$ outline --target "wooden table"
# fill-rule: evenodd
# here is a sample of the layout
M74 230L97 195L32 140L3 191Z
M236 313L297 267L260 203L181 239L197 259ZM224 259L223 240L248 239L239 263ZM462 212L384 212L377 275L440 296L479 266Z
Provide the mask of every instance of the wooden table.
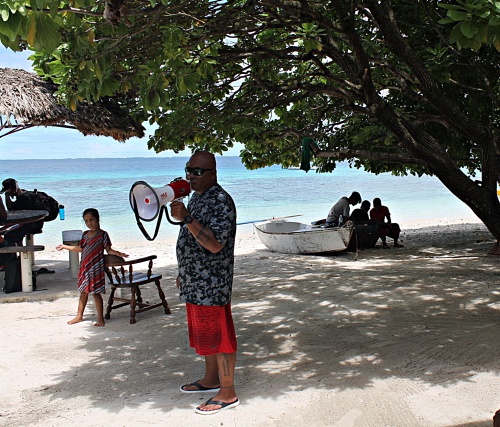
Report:
M44 210L20 210L16 211L7 211L7 219L1 223L2 228L7 228L16 225L20 225L41 220L47 216L48 212Z
M36 251L41 251L45 249L43 245L37 245L33 246L12 246L4 247L0 248L0 253L20 253L21 272L21 276L22 292L33 292L32 279L33 272L32 274L33 253Z

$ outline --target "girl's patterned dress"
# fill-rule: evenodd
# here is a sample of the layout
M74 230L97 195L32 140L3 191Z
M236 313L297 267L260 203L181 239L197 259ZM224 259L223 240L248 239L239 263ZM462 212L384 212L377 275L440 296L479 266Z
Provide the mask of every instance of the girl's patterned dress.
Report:
M106 246L111 246L111 242L108 234L105 230L100 230L92 237L88 236L88 230L83 233L80 245L82 249L81 261L80 265L78 281L78 288L81 293L96 294L105 292L104 252Z

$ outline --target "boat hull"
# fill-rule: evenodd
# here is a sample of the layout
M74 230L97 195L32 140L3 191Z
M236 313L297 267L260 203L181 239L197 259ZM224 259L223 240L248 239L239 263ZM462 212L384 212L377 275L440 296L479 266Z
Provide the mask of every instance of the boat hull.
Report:
M314 228L309 225L297 222L279 221L267 221L253 224L261 241L270 251L275 252L289 254L310 254L332 252L339 252L347 249L354 229L350 227Z

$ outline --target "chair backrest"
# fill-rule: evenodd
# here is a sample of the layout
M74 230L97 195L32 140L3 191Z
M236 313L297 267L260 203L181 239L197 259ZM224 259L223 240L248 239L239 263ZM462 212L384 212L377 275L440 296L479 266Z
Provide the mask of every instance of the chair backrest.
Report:
M114 255L104 255L105 271L111 284L120 285L123 283L132 283L134 278L133 265L145 262L148 262L148 269L146 277L149 279L151 277L152 273L153 260L157 258L157 255L152 255L138 259L126 260L122 257Z
M122 265L125 261L126 260L122 257L115 255L104 255L104 258L105 266L111 267L113 265Z

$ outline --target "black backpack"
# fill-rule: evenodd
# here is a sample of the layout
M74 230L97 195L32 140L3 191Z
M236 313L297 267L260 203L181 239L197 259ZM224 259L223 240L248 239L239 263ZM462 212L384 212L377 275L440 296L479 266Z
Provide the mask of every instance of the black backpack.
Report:
M22 292L21 276L21 272L20 259L16 257L5 261L5 283L3 288L3 292L5 293ZM32 276L32 287L33 291L36 291L36 276L34 273Z
M16 200L13 204L14 210L44 210L48 212L48 216L43 219L44 223L56 219L59 213L59 203L45 192L36 190L28 191L24 190L23 193L16 197Z
M35 189L33 192L33 196L35 203L35 209L45 210L49 212L49 215L42 220L45 222L52 221L58 217L59 211L59 203L52 197L46 193Z

